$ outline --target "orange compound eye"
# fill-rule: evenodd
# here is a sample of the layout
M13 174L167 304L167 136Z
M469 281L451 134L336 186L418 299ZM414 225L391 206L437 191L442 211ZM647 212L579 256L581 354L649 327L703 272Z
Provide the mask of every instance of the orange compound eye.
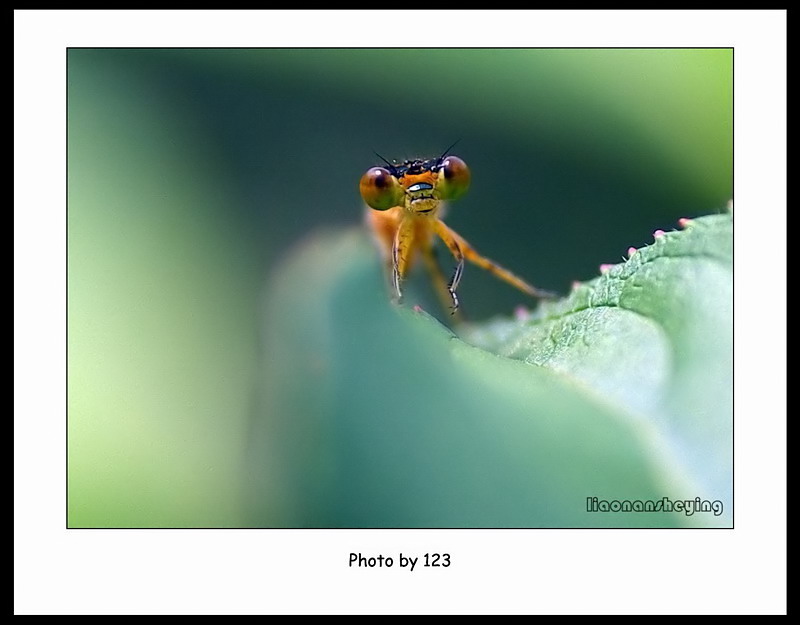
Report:
M361 195L364 200L371 208L379 210L386 210L402 203L402 199L404 195L404 190L395 177L388 169L380 167L373 167L362 176L359 186Z
M465 194L469 187L471 178L471 174L469 168L463 160L455 156L447 156L441 162L439 169L439 175L437 183L437 189L442 200L453 200L457 199Z

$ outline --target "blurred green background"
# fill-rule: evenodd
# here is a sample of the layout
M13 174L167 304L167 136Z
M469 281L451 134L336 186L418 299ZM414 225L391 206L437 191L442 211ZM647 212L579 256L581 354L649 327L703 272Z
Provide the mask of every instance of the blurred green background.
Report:
M363 524L363 516L299 510L295 499L297 472L284 479L293 451L260 444L262 425L297 427L268 409L283 355L269 350L277 293L286 298L284 259L320 232L361 223L363 209L357 186L360 175L376 162L375 151L390 159L435 156L458 139L456 153L470 165L473 177L470 193L451 207L446 221L482 252L543 288L566 293L572 281L593 278L600 263L618 262L629 247L648 243L655 228L672 229L678 218L718 212L732 195L732 50L602 50L122 49L72 49L68 51L68 387L69 523L71 527L220 527L263 525ZM459 293L471 321L509 313L521 300L518 292L469 266ZM415 517L397 509L379 524L415 524ZM305 486L310 496L336 498L319 483ZM352 353L352 367L374 367L364 353ZM297 305L314 306L314 293ZM299 408L317 389L308 389Z

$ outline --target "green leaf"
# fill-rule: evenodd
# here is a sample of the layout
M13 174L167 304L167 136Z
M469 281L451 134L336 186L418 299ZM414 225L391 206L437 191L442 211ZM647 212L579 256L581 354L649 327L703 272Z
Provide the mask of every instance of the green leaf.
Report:
M732 337L731 216L720 215L694 219L681 231L665 233L627 260L524 319L502 319L461 328L459 338L427 314L390 305L381 269L362 232L330 233L307 240L279 269L268 291L265 313L265 359L263 391L251 433L252 525L341 527L625 527L730 526L732 517L731 368ZM609 501L709 500L722 502L722 512L587 512L587 498Z

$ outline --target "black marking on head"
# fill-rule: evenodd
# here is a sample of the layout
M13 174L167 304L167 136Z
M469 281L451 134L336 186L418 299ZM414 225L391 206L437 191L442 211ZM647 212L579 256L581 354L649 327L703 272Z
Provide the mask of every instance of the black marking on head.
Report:
M427 171L436 171L435 167L437 163L438 159L428 159L426 160L418 159L407 160L401 165L395 167L396 172L394 175L399 178L407 174L412 175L417 175Z
M413 175L417 175L427 171L438 172L441 168L444 161L452 148L459 143L460 139L446 149L441 156L431 159L407 159L401 164L389 161L376 152L375 153L386 165L391 174L399 179L407 174Z

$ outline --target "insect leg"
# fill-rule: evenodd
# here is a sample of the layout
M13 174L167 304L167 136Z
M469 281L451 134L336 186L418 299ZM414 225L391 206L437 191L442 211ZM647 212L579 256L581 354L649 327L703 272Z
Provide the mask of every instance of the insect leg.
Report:
M490 259L483 257L464 239L440 221L436 231L446 232L448 236L452 238L460 248L465 258L471 262L488 271L498 278L531 296L539 298L556 298L556 294L540 289L531 285ZM438 234L445 240L444 235L440 233Z
M444 309L446 310L451 309L452 299L446 278L443 272L436 256L436 249L431 245L426 245L422 250L422 255L431 278L436 292ZM453 311L456 321L462 321L460 310L458 311Z
M447 246L453 255L457 263L455 270L451 279L447 286L448 291L452 300L451 314L455 314L459 306L459 301L456 292L459 283L463 273L465 255L462 251L460 243L453 232L441 221L437 220L434 227L436 233Z
M400 221L393 242L391 259L392 271L392 286L397 303L402 303L402 296L401 283L407 272L409 267L414 243L414 233L413 224L410 219L404 219Z

